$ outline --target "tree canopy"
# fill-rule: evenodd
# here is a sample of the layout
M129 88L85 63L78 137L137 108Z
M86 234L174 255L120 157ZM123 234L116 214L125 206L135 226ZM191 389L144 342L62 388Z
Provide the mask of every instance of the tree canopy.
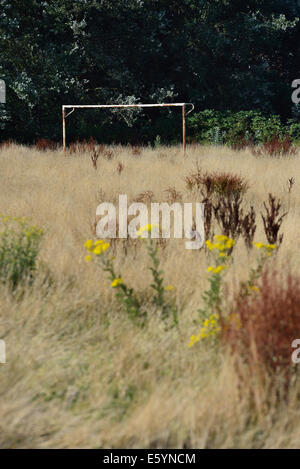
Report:
M212 109L220 111L259 110L267 114L279 114L284 121L292 116L291 82L299 77L300 0L164 0L52 0L48 1L28 0L0 0L0 78L5 80L7 89L7 104L0 107L0 123L1 139L8 138L31 141L41 136L59 140L61 132L61 104L162 102L166 101L193 102L197 110ZM74 117L74 134L82 138L91 135L107 140L134 138L134 132L131 126L139 114L135 112L98 112L97 118L88 111ZM162 113L145 113L145 119L140 119L134 126L146 140L156 126L164 126L166 136L172 137L175 116L167 110Z

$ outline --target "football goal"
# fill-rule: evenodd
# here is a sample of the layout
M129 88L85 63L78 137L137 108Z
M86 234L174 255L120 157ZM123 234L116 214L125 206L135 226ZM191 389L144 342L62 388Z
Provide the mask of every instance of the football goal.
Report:
M63 150L66 151L66 118L70 116L76 109L94 109L98 108L102 109L115 108L139 108L162 107L182 107L182 140L183 156L185 156L186 146L186 115L187 115L194 110L194 105L191 103L166 103L164 104L140 104L118 105L62 105L62 123L63 145ZM186 106L192 107L186 113ZM72 109L68 112L67 111L68 109Z

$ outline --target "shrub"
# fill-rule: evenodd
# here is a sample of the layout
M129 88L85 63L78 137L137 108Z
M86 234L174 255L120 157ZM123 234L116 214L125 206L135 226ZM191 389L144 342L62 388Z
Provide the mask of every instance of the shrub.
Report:
M213 213L222 231L222 233L235 239L242 235L248 249L252 248L252 244L256 230L256 214L252 205L249 211L245 216L242 206L243 200L240 193L237 192L233 193L230 192L219 198L213 205Z
M257 115L253 117L251 124L251 132L254 138L254 143L258 144L263 143L272 139L276 135L281 138L284 135L286 135L288 129L282 123L278 115L264 116L260 113L257 113Z
M219 172L216 171L211 173L208 172L204 173L197 167L196 171L187 176L185 179L186 184L188 189L191 190L195 188L199 190L204 189L205 191L202 195L208 196L214 193L220 195L239 193L243 194L247 191L249 186L247 181L243 177L231 173Z
M258 149L252 148L252 151L255 155L260 156L293 156L296 152L296 148L292 145L291 140L289 135L285 135L284 137L280 137L276 135L271 138L271 139L264 142Z
M234 174L222 172L215 172L211 173L205 173L202 177L202 184L211 192L215 192L221 195L232 193L240 193L244 194L248 189L249 186L246 180L240 176Z
M300 144L300 123L298 122L289 121L289 134L292 141L292 142Z
M198 142L212 144L226 144L237 150L253 144L261 144L272 139L276 134L281 138L288 133L291 137L292 141L296 141L300 140L300 128L298 123L291 121L286 125L282 123L280 117L276 115L267 116L256 110L235 112L231 111L218 111L209 109L191 115L188 119L188 124L192 138Z
M264 271L260 285L255 294L237 298L234 313L237 317L240 327L224 327L221 334L226 343L230 345L232 351L240 357L250 368L253 373L258 370L273 373L283 371L287 378L291 367L291 356L292 352L291 345L294 339L300 337L300 278L290 274L284 276L273 271Z
M242 197L241 197L240 193L227 193L225 197L220 197L213 207L215 219L216 219L224 235L232 237L233 239L237 239L240 235L242 233L243 221Z
M0 224L1 228L0 235L0 281L9 285L13 290L23 281L31 282L37 269L37 260L41 238L43 233L41 229L30 225L24 218L6 217L0 214Z
M213 215L218 223L223 234L236 239L242 234L244 238L247 248L251 249L256 229L256 215L253 207L251 206L250 211L244 215L244 211L242 207L243 197L249 187L248 181L238 175L222 172L202 173L201 169L197 166L197 170L185 177L186 186L190 190L198 189L204 198L202 203L205 203L205 235L207 240L213 237L212 229Z

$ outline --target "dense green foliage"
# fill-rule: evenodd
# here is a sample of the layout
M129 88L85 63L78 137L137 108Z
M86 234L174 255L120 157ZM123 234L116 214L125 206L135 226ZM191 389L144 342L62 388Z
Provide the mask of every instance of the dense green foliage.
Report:
M278 136L283 139L288 133L293 142L300 142L300 123L290 119L284 124L281 120L279 115L264 116L261 111L239 111L241 112L205 110L198 113L194 113L189 120L189 124L191 139L200 142L219 145L226 144L233 145L243 141L250 142L254 144L260 144L266 141L270 141L274 136Z
M299 77L300 0L124 0L55 0L49 1L27 0L0 0L0 77L7 82L7 105L0 108L0 121L1 139L12 138L30 142L40 136L59 140L61 132L61 104L84 103L123 103L176 101L194 102L197 112L206 109L239 111L256 110L262 113L252 114L252 122L257 122L263 116L278 115L285 125L290 118L296 122L300 112L291 100L291 82ZM94 111L83 110L72 114L72 128L69 139L93 136L102 141L113 141L146 143L154 140L158 133L165 141L172 141L178 137L180 118L176 111L161 110L143 111ZM232 114L225 114L225 120L235 119ZM203 129L205 140L208 131ZM273 117L275 127L277 118Z

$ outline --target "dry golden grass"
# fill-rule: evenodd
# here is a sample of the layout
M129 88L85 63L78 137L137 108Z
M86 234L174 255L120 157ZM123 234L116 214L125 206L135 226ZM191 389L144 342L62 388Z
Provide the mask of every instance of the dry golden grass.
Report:
M265 390L258 385L255 400L251 399L247 388L241 389L230 357L214 348L201 343L190 350L187 346L191 334L197 332L198 309L201 305L201 297L207 285L207 259L205 253L184 250L184 240L168 241L161 257L166 283L174 285L180 313L178 329L167 330L149 307L150 324L142 330L131 323L118 304L105 274L94 264L84 262L84 240L91 238L96 206L103 201L117 203L119 194L127 194L129 203L145 191L153 191L155 201L168 201L168 187L175 187L186 202L196 201L196 195L187 191L184 177L198 166L205 171L233 172L244 177L251 185L244 200L259 213L270 192L280 198L289 212L282 226L284 240L275 262L279 268L300 271L300 183L297 176L300 172L300 154L286 159L258 158L246 151L234 152L225 148L195 146L188 148L185 162L179 147L143 150L140 155L134 155L130 148L114 146L112 160L98 158L98 170L94 169L88 154L64 155L62 151L40 151L14 145L0 150L0 212L8 215L29 217L45 231L40 257L50 270L54 282L50 289L42 285L42 275L19 302L4 286L0 290L0 337L5 339L7 348L7 363L0 366L0 446L7 448L48 448L187 447L210 448L298 447L300 435L299 385L295 384L288 402L265 409ZM144 247L129 248L126 256L120 247L116 253L116 262L127 282L145 295L149 294L150 274L147 268L148 259ZM250 266L255 264L254 252L248 257L244 244L240 239L234 253L234 264L226 276L229 302L239 279L246 279ZM262 222L259 215L255 240L265 242ZM295 176L295 185L290 195L287 190L288 180Z

